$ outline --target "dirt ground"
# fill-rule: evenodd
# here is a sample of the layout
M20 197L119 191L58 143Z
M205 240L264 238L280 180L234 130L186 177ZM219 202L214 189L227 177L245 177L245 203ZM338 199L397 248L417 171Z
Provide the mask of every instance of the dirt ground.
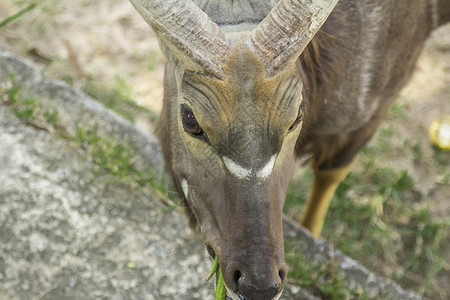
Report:
M0 43L6 50L40 64L48 77L65 80L77 88L82 88L89 80L104 87L112 86L119 76L132 88L132 98L142 105L157 113L161 110L163 73L165 59L159 50L158 43L153 33L128 1L119 0L101 1L88 0L76 1L42 0L35 9L0 30ZM411 114L415 116L402 124L410 133L412 128L427 131L428 126L435 117L449 113L448 89L450 81L450 25L436 31L430 39L418 64L416 72L410 83L403 91L401 97L411 102ZM0 20L5 18L34 1L28 0L5 0L0 3Z
M157 113L161 110L163 72L165 59L160 52L157 42L152 32L128 1L122 0L97 1L91 0L69 1L51 0L41 0L36 8L19 19L0 29L0 46L17 55L31 60L40 65L48 77L67 81L77 88L82 88L89 82L101 86L113 86L119 77L132 89L132 98L142 105ZM407 115L401 122L395 122L395 128L399 143L407 138L413 138L422 145L429 144L427 133L429 125L435 118L450 115L450 24L434 32L427 43L418 63L416 71L408 86L401 92L400 101L405 104ZM408 169L409 173L417 183L416 189L433 200L432 210L435 217L444 218L450 217L450 185L435 173L433 147L423 147L421 160L416 160L393 153L386 165L401 166ZM32 2L28 0L2 0L0 4L0 21Z
M0 43L5 49L22 57L26 57L41 65L49 77L66 80L78 88L82 88L88 80L107 86L112 86L117 76L124 79L128 85L133 87L133 97L138 103L158 112L161 106L164 59L159 49L158 43L149 27L141 18L128 1L121 0L99 1L88 0L76 1L41 0L36 8L19 19L0 30ZM0 3L0 20L6 18L33 1L6 0Z

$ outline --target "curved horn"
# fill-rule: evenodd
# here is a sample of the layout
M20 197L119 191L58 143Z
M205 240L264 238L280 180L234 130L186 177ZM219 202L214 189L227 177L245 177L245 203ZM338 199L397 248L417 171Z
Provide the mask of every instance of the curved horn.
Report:
M220 78L223 78L224 73L221 67L229 50L229 41L224 32L194 3L190 0L129 0L144 19L152 28L162 43L169 48L171 52L183 65L187 69L200 72L207 71Z
M252 33L250 38L253 45L256 50L264 59L266 66L266 75L273 76L283 69L294 63L319 29L323 24L339 0L280 0L278 4L273 8L269 14L255 29Z

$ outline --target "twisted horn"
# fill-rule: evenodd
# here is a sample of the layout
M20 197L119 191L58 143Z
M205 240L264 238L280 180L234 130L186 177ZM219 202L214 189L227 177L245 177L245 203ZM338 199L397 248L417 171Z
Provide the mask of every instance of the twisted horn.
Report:
M250 41L255 49L265 61L267 76L273 76L295 62L310 41L323 24L339 0L281 0L271 11L267 17L255 28L250 37Z
M224 78L224 72L221 68L230 48L228 39L223 31L191 0L130 0L131 3L148 24L152 27L159 39L182 64L187 69L193 71L202 72L207 71L219 78Z

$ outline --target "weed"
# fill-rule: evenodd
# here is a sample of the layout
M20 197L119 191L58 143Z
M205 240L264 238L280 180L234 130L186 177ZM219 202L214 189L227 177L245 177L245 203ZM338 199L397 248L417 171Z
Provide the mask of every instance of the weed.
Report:
M154 121L157 119L157 115L153 112L143 107L136 104L132 97L132 88L126 83L124 79L119 76L115 76L115 83L112 89L110 89L92 80L87 81L83 88L84 92L96 99L107 107L118 113L130 121L134 122L134 117L137 112L145 114L150 120Z
M52 109L44 109L40 102L37 99L28 97L25 98L20 96L20 86L14 85L6 91L0 91L0 94L3 104L8 107L13 114L23 122L40 130L45 130L53 134L58 133L59 136L63 136L65 137L62 123L56 110Z
M153 170L150 168L143 170L137 166L136 160L136 155L131 146L124 142L120 143L111 137L100 136L95 127L91 129L86 129L81 126L74 126L76 132L69 132L67 124L63 124L56 109L47 109L38 99L20 97L20 86L14 85L5 92L1 91L0 98L3 104L9 108L18 118L30 125L39 129L48 131L58 137L68 140L78 146L87 156L91 161L99 167L99 171L104 175L110 176L110 182L119 182L127 185L146 194L151 195L161 200L165 203L172 209L178 205L176 200L172 199L169 195L175 195L165 183L160 179L155 178Z
M317 262L306 261L299 248L288 242L285 243L286 255L286 260L289 268L288 281L302 287L309 291L310 293L323 299L334 299L338 300L345 299L368 299L362 288L349 288L349 283L345 273L339 265L338 261L332 260L325 262L315 261Z
M435 167L437 171L437 175L436 182L440 184L444 184L449 185L450 183L450 157L449 152L444 152L435 148L433 149L434 159L434 167Z
M19 96L20 88L17 86L12 86L6 93L6 97L2 97L3 99L3 104L10 107L12 112L21 120L24 122L34 121L36 118L36 111L39 107L39 106L36 100L31 98L20 98Z
M11 22L17 19L18 19L28 12L36 8L37 4L35 3L31 3L31 4L22 9L16 13L5 19L1 21L0 22L0 28L4 27L5 26Z
M399 120L403 120L407 118L408 114L405 108L405 102L403 101L395 101L391 106L390 108L389 115L390 118Z

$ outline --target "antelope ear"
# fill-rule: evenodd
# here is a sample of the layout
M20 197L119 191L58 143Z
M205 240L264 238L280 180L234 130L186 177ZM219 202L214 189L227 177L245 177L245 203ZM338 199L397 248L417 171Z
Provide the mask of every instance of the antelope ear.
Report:
M255 28L250 37L250 42L253 46L258 54L262 57L265 63L266 71L266 76L274 76L280 71L293 64L297 59L320 28L336 5L339 0L280 0L265 19Z
M154 31L161 43L170 50L171 54L182 63L186 69L197 72L208 72L221 79L225 76L222 67L230 48L230 43L225 33L191 0L129 0L139 13Z

